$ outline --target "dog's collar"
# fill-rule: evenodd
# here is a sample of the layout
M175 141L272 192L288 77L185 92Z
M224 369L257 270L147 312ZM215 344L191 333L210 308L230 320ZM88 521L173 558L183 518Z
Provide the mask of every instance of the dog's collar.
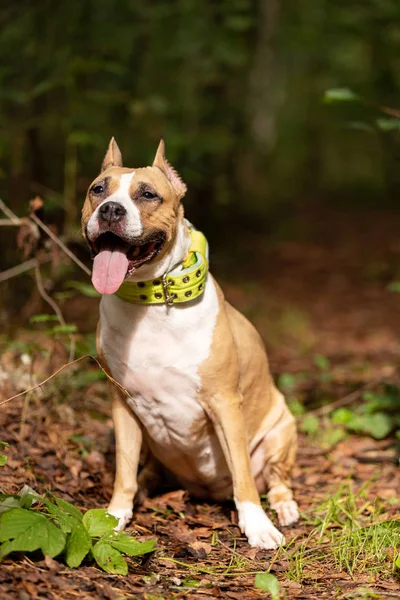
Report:
M207 241L203 233L196 230L189 223L191 242L188 255L184 261L174 266L172 270L161 277L146 281L132 282L128 281L123 283L115 294L124 301L132 303L145 305L156 304L166 304L170 306L179 303L191 301L198 297L204 292L208 270L208 246Z

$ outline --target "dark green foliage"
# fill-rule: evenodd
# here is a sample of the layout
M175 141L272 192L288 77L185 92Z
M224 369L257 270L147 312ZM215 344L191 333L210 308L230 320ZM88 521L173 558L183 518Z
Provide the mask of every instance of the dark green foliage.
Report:
M190 185L187 202L191 215L205 221L225 215L227 204L235 214L265 215L277 201L305 192L307 197L317 192L367 188L373 194L391 190L395 174L394 164L398 145L396 120L375 115L376 126L390 138L365 135L365 114L373 109L350 101L361 97L395 107L399 96L399 3L395 0L360 3L332 3L327 0L311 0L287 6L277 0L225 0L216 3L205 0L160 0L155 3L130 0L85 0L77 2L44 0L4 5L0 12L0 43L3 59L0 71L0 192L18 212L33 191L45 195L47 208L59 208L70 228L76 226L85 188L97 170L111 134L117 136L127 164L134 166L150 163L160 136L166 137L168 155ZM342 107L324 106L319 99L328 88L327 101L347 100L346 121L354 124L352 131L344 129Z
M113 531L119 521L103 509L88 510L84 515L75 507L62 499L52 496L43 498L28 488L24 488L20 495L8 495L4 494L0 496L0 561L11 552L30 552L40 549L44 555L54 557L64 553L66 562L69 567L78 567L86 557L92 556L100 567L107 572L127 575L128 567L123 555L139 556L154 551L155 541L139 542L125 533Z

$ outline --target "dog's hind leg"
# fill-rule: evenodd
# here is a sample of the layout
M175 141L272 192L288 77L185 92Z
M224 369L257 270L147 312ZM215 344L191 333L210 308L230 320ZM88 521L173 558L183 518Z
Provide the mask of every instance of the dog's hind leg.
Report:
M297 445L297 437L295 420L285 404L285 411L281 421L272 431L267 432L262 442L264 453L264 466L262 472L262 476L266 486L269 490L267 495L271 508L277 512L279 522L281 526L291 525L298 520L299 516L297 504L294 500L291 488L290 474L295 460ZM277 389L275 393L281 395Z

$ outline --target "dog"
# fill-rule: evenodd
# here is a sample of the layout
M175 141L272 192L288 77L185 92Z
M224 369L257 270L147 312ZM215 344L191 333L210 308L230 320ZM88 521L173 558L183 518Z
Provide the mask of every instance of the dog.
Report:
M121 152L112 137L99 174L89 187L82 211L82 229L94 259L92 277L94 287L102 294L97 339L98 353L107 370L126 392L111 384L112 410L116 443L116 476L109 512L119 519L118 529L123 529L131 519L135 496L138 491L138 468L142 446L148 448L153 466L158 463L173 474L178 482L195 496L220 501L233 496L238 513L239 526L252 547L272 550L284 542L284 537L267 516L260 503L260 494L268 491L269 506L277 512L280 526L289 526L298 520L298 509L290 487L290 474L295 458L297 443L295 420L271 378L264 346L255 328L225 300L221 289L208 271L207 245L204 236L185 220L182 202L187 187L165 157L164 141L160 141L152 166L134 169L123 167ZM152 467L146 470L150 477L156 472Z

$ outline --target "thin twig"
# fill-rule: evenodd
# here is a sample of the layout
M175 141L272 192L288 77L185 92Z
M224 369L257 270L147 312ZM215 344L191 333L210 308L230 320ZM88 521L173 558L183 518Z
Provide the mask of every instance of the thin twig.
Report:
M22 219L15 220L5 219L0 219L0 226L20 226L24 224L24 220Z
M67 326L65 321L61 310L57 304L47 293L44 288L41 276L39 261L36 258L35 271L35 277L38 290L43 299L49 304L57 316L59 321L62 326ZM68 334L70 345L69 362L73 361L75 353L75 339L72 334Z
M35 268L36 263L37 259L33 258L19 265L12 267L6 271L0 272L0 282L5 281L19 275L31 269ZM41 264L48 263L51 259L49 256L41 260Z
M370 389L383 382L385 380L384 376L377 379L369 382L360 388L337 400L331 403L309 412L306 414L311 414L316 416L320 416L332 411L338 408L350 405L362 395L366 391Z
M0 199L0 208L6 216L8 216L9 219L16 224L16 222L19 222L20 220L11 209L8 208L4 202Z
M111 382L131 400L136 403L135 399L131 396L127 390L120 384L104 369L99 360L95 356L91 355L85 355L65 364L44 380L36 385L29 388L15 395L0 402L0 407L15 399L22 396L27 393L41 387L43 385L49 381L53 378L59 373L67 367L79 362L84 359L89 358L93 359Z
M87 274L87 275L91 276L91 272L65 245L33 212L30 217L56 244Z

